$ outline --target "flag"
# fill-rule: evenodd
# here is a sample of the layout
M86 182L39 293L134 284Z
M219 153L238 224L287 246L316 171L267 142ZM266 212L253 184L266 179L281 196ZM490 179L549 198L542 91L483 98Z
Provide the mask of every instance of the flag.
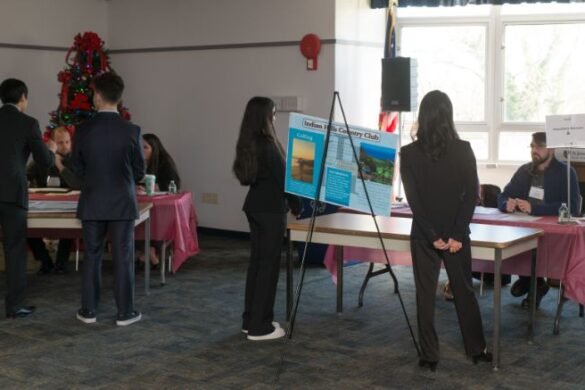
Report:
M396 57L395 32L395 16L396 4L395 0L389 2L387 13L386 33L384 49L384 58L392 58ZM397 131L399 123L399 117L398 112L382 111L381 109L379 116L379 130L392 133Z

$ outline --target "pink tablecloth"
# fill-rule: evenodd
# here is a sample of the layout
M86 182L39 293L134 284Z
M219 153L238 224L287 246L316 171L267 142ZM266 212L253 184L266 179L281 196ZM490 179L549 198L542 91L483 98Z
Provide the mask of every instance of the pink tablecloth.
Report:
M196 224L196 216L192 201L192 196L191 192L180 192L182 193L171 195L143 196L138 196L138 202L153 202L153 207L151 213L151 240L172 241L173 245L172 269L174 273L189 257L196 255L199 251ZM140 225L137 229L135 234L137 239L144 239L144 225Z
M482 214L474 214L473 223L515 226L538 228L544 230L545 234L539 239L537 263L537 275L549 277L562 280L566 288L564 295L585 305L585 225L558 225L556 217L551 216L543 217L536 221L531 222L509 221L503 220L505 213L488 215ZM378 250L354 247L344 247L344 260L352 260L381 263L386 262L383 252ZM528 252L506 260L502 264L502 272L507 274L524 275L530 275L530 253ZM404 265L411 265L410 253L405 252L387 251L391 264ZM327 251L324 264L332 274L335 282L336 279L336 264L334 254L334 247L330 246ZM493 272L493 262L473 260L473 270L483 272ZM410 210L406 208L392 210L392 215L396 217L410 217Z
M199 253L196 225L196 216L192 201L192 194L188 192L182 192L178 194L150 196L138 195L138 203L152 203L151 216L151 240L164 241L173 241L173 250L172 269L175 273L183 263L190 257ZM54 195L30 194L30 200L78 200L78 195ZM144 225L142 224L136 228L135 236L136 240L144 239ZM52 236L61 237L61 234L56 235L44 230L34 233L35 236ZM69 232L66 236L80 237L79 233L73 235Z

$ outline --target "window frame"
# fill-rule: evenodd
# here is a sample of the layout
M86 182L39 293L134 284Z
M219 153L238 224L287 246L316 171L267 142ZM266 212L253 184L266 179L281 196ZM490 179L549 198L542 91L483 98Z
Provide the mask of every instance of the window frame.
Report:
M459 132L479 132L488 134L488 160L478 160L478 163L488 165L518 165L526 160L498 160L500 134L506 132L523 132L530 133L538 131L544 131L545 122L504 122L505 54L505 34L507 26L526 25L585 23L585 10L576 13L572 10L553 12L546 14L539 13L531 14L502 14L502 5L492 5L487 15L458 16L413 16L401 17L397 14L396 23L397 56L401 54L401 37L403 28L418 27L485 26L486 30L485 77L484 95L485 103L484 109L485 115L483 122L455 122Z

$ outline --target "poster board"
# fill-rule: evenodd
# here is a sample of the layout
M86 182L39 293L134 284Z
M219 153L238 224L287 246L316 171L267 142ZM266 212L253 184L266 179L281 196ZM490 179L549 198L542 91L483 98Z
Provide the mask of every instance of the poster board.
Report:
M315 199L319 177L319 170L323 161L328 120L321 118L292 113L289 122L285 184L285 191L292 194ZM349 127L364 177L367 190L375 215L390 216L393 178L398 141L398 135L351 125ZM328 203L370 213L365 191L359 176L358 170L345 124L333 121L319 200Z

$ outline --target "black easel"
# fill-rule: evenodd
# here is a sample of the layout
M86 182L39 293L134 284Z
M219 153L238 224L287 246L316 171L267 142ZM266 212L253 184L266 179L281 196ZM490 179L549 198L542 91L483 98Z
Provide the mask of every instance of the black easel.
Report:
M386 261L386 267L393 281L395 287L394 293L398 295L402 310L408 326L412 340L419 357L420 351L413 332L399 289L397 279L392 269L374 212L365 182L351 133L346 118L338 91L334 91L327 129L323 154L318 176L315 200L319 202L323 179L323 175L328 152L331 129L335 104L336 100L338 101L344 121L345 127L352 149L354 159L357 165L359 176L362 183L368 204ZM296 316L298 309L306 269L305 265L308 246L311 242L315 224L316 214L316 206L313 210L301 261L300 270L300 277L296 288L295 295L286 332L285 343L292 338ZM280 374L280 369L284 359L284 349L283 351L277 377L277 381ZM287 315L289 309L287 307Z

